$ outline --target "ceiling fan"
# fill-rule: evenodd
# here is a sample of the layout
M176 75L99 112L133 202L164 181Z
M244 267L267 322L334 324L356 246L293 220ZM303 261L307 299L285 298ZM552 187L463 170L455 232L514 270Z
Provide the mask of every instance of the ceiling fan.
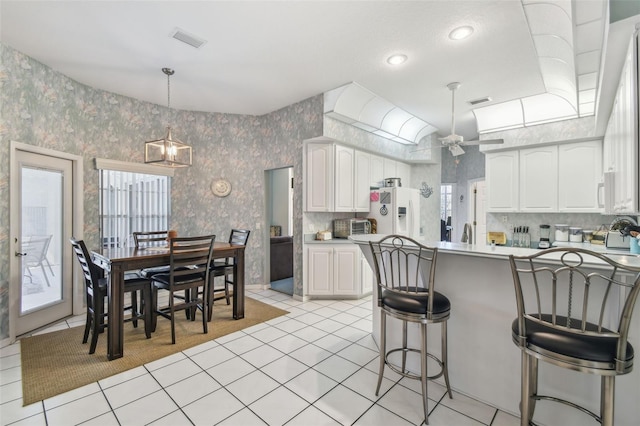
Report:
M461 146L488 144L502 144L504 139L479 140L464 141L463 136L455 134L455 92L460 86L460 82L453 82L446 85L452 93L452 115L451 134L442 138L438 138L442 143L444 147L448 148L451 153L454 157L461 155L465 153Z

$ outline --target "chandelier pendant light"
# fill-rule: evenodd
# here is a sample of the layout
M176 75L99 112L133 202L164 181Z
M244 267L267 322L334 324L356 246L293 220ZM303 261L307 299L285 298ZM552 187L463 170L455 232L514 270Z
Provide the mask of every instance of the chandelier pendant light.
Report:
M154 140L145 142L145 163L157 164L163 166L176 168L183 167L187 167L192 165L192 147L178 140L173 138L171 128L168 124L166 136L162 139ZM168 102L167 100L168 107L170 110L170 76L176 72L172 69L168 68L162 68L162 72L167 75Z

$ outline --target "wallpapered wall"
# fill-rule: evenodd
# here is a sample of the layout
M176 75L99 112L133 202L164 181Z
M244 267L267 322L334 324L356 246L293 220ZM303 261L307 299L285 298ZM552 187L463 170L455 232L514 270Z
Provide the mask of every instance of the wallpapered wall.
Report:
M9 253L12 248L9 242L9 144L10 140L84 156L84 238L90 248L98 246L98 173L94 168L93 159L97 157L133 162L143 162L143 141L162 137L168 121L174 129L174 136L193 146L194 164L191 168L177 170L173 182L172 203L173 207L171 227L177 229L181 236L215 232L220 240L226 241L232 226L253 229L246 253L246 279L248 284L263 283L263 267L265 248L260 233L255 230L256 223L264 224L264 170L288 166L294 166L294 229L295 243L294 276L296 282L301 282L302 202L302 140L322 135L323 104L321 94L278 111L260 117L227 114L169 110L160 106L102 91L80 84L7 46L0 44L0 100L1 104L0 135L2 150L0 157L0 340L9 336ZM212 179L223 176L230 180L234 191L226 198L215 198L209 189Z

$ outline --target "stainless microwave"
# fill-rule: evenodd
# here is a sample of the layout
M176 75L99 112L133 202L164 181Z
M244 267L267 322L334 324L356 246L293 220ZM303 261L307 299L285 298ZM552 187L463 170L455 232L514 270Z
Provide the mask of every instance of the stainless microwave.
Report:
M362 234L371 234L371 224L369 220L365 219L335 219L333 222L333 238L347 238L351 235Z

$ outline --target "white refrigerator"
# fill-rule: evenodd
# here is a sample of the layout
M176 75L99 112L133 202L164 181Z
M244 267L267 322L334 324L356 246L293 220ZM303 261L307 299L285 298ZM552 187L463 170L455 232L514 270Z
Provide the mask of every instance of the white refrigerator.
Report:
M377 234L397 234L415 238L420 237L420 194L419 189L398 187L383 187L383 188L372 190L370 196L370 217L375 219L377 223Z

